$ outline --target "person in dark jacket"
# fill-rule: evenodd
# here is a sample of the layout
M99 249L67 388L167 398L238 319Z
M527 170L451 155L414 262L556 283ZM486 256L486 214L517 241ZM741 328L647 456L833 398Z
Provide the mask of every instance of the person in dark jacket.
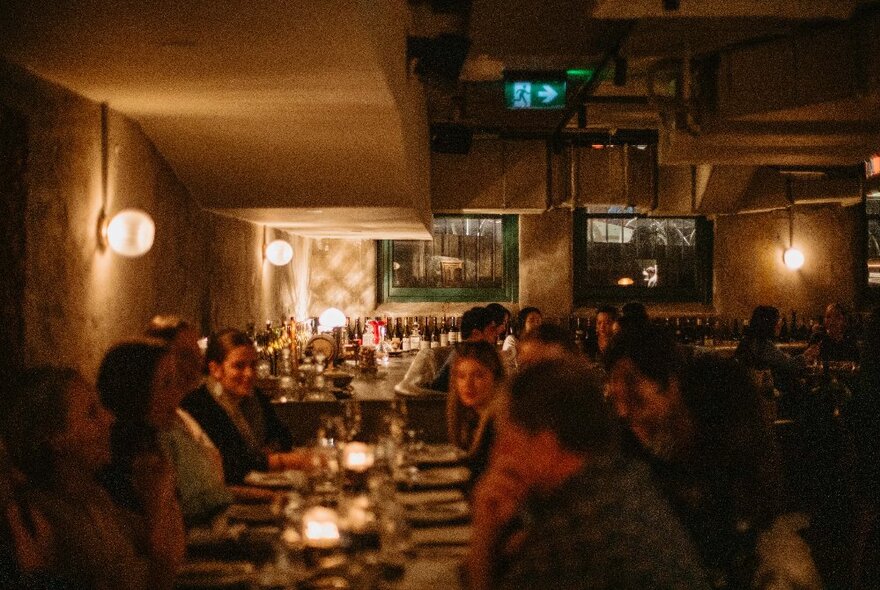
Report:
M253 343L247 335L235 329L226 329L209 337L205 358L208 370L208 378L204 384L186 397L181 405L195 419L217 447L223 459L224 473L228 484L240 484L250 471L267 471L311 467L311 456L301 451L291 451L292 441L291 432L278 419L268 399L254 389L256 353Z

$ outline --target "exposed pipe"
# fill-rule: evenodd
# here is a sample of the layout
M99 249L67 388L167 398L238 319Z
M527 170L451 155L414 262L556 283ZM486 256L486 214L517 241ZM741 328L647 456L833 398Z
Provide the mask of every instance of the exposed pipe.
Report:
M560 141L562 131L567 125L570 119L575 115L587 96L591 95L598 87L605 72L619 55L624 44L628 39L637 22L636 20L629 20L610 48L605 53L590 79L579 87L570 105L566 106L561 118L555 129L553 137L556 142Z

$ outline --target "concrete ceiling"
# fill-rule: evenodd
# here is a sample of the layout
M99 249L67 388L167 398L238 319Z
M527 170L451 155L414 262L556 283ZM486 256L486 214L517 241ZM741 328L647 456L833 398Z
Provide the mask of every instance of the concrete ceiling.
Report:
M852 164L876 140L880 117L880 65L873 65L880 36L880 18L859 18L878 3L854 0L681 0L679 10L665 10L662 0L407 0L322 0L318 2L245 2L241 0L156 0L147 3L118 0L4 0L0 8L0 55L137 120L192 193L207 208L310 236L427 237L430 217L428 122L456 120L482 130L550 136L560 126L578 133L577 116L562 120L560 112L523 113L504 110L501 78L504 70L551 70L595 66L618 40L630 67L623 87L605 80L587 97L585 129L660 128L661 156L670 165L723 164L734 166ZM406 48L407 35L433 37L444 32L462 34L471 43L459 80L418 79ZM683 63L708 76L717 96L681 96ZM678 85L671 95L661 95L673 80ZM437 12L439 4L458 10Z
M408 75L404 53L409 15L405 3L331 0L316 2L247 2L239 0L125 2L121 0L5 0L0 7L0 55L138 121L196 199L205 207L283 228L307 228L310 235L344 234L375 235L373 217L362 206L394 211L384 235L426 237L430 216L426 117L420 81Z

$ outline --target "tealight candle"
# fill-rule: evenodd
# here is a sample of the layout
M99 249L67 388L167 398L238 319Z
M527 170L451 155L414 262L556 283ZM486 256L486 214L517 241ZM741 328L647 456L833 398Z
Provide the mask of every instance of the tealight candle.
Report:
M303 516L303 532L304 542L307 547L319 549L330 549L336 547L340 544L340 535L338 523L338 517L335 511L329 508L318 506L306 511Z
M346 445L343 452L343 464L344 468L350 471L361 473L366 471L373 466L375 458L373 450L369 445L359 442L351 442Z

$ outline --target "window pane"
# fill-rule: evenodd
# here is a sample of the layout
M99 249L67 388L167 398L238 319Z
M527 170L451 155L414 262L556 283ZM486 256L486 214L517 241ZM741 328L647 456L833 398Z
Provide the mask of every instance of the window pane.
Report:
M691 218L664 219L660 218L588 217L586 227L586 251L582 260L578 261L584 271L585 287L607 287L630 285L648 288L694 288L696 284L697 251L696 244L696 221Z
M880 286L880 219L876 218L868 218L868 262L868 281L869 285L876 285Z
M504 288L503 220L500 216L485 217L435 217L433 227L433 241L405 241L397 240L392 243L392 286L411 288Z

